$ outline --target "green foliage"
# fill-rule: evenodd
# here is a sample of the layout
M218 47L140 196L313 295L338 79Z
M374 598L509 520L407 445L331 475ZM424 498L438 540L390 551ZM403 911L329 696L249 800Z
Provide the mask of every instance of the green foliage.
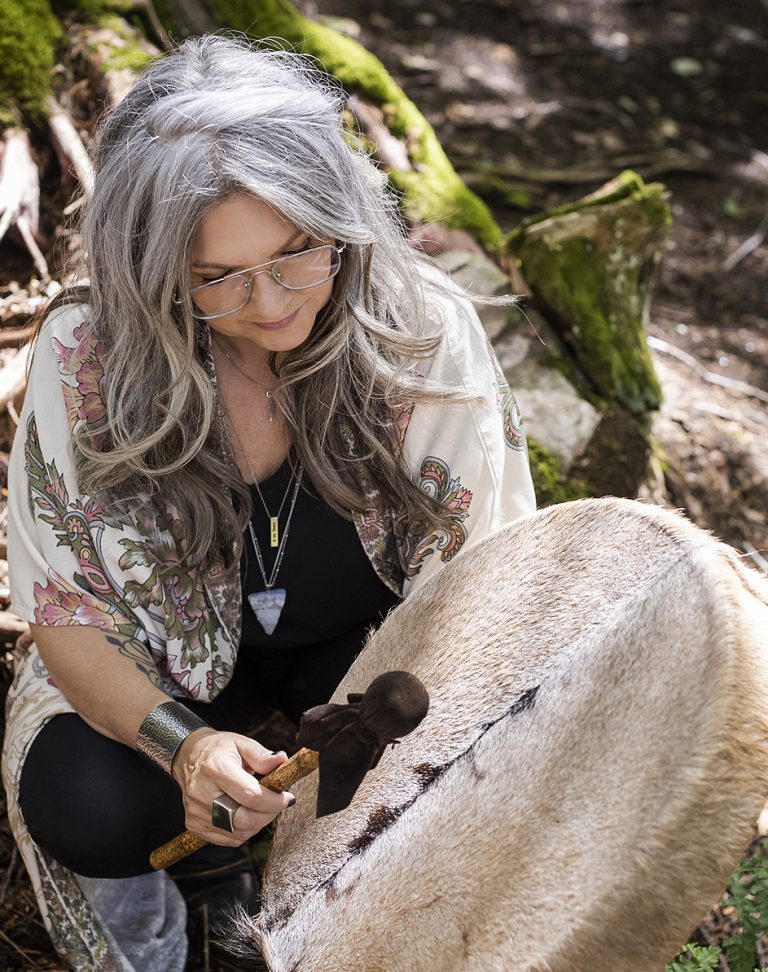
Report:
M46 98L50 92L52 68L55 62L55 45L61 35L61 30L47 0L0 0L0 102L0 128L14 122L14 115L18 110L34 122L47 114Z
M758 937L768 931L768 853L764 847L756 854L744 860L731 879L723 906L739 929L736 933L724 941L722 952L727 960L729 972L759 972L755 967ZM710 972L718 968L721 952L719 948L688 945L672 964L667 965L665 972Z
M751 972L754 967L758 936L766 931L768 924L768 854L764 847L759 853L743 862L729 884L729 893L724 903L724 907L734 909L734 916L740 927L740 931L725 941L723 947L731 972Z
M695 945L688 945L673 962L666 966L665 972L714 972L718 969L720 950L715 947L703 947Z

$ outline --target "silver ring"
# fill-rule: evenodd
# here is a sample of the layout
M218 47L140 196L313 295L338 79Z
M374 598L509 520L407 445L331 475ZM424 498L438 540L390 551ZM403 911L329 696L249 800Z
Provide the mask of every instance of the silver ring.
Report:
M212 801L211 810L211 821L213 826L217 828L231 833L235 833L234 818L235 814L240 805L233 798L223 793Z

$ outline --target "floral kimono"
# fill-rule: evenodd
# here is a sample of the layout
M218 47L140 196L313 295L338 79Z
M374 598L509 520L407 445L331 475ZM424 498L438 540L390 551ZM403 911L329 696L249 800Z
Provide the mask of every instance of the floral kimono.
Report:
M103 505L79 491L72 452L72 431L103 416L104 348L92 335L85 305L68 305L54 311L44 325L34 352L27 393L9 466L9 552L13 611L39 625L86 625L138 639L147 645L169 696L212 701L231 678L240 639L241 592L237 567L205 574L187 571L176 555L179 524L171 518L147 518ZM450 510L450 529L437 532L385 508L372 487L368 512L355 518L360 540L377 574L395 593L406 595L462 550L535 507L525 443L515 401L473 307L466 301L435 295L431 306L444 321L444 337L434 357L425 364L425 378L479 395L471 404L412 406L399 413L399 444L413 479ZM55 715L74 711L48 675L34 644L16 654L14 682L8 694L2 770L11 826L32 881L45 925L61 958L77 970L135 970L115 942L77 877L36 846L27 831L16 799L24 757L37 732ZM215 383L208 329L201 328L201 354Z

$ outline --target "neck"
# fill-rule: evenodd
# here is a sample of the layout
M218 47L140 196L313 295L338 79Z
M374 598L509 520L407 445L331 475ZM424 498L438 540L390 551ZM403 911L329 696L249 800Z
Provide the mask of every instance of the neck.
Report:
M277 383L277 378L269 366L269 352L260 348L256 348L248 342L234 342L219 335L212 333L212 341L214 348L218 349L231 367L242 376L261 385L266 388L273 389Z

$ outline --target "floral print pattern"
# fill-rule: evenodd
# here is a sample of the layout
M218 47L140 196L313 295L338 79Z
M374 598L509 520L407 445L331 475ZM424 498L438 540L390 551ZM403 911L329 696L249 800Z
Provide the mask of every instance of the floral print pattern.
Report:
M436 456L427 456L421 466L420 485L423 491L439 502L447 512L448 525L439 531L429 527L424 520L411 525L404 535L406 576L412 578L420 572L426 559L438 551L442 562L450 561L459 551L467 539L467 533L464 522L468 517L473 496L472 492L463 486L458 478L453 478L446 462Z
M65 345L55 338L51 343L58 362L60 374L71 381L64 383L64 396L73 429L83 422L93 430L106 418L105 393L105 374L104 370L105 352L104 345L96 339L87 321L73 329L74 344Z

